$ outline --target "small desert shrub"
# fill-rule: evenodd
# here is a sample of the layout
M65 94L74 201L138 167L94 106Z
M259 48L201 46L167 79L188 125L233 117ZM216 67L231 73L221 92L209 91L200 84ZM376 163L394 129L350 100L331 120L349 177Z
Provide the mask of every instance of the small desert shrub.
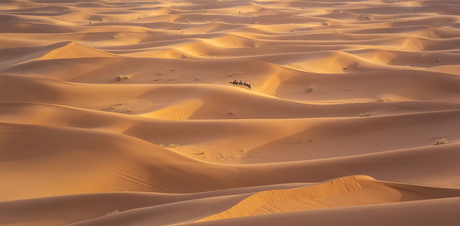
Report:
M176 144L171 144L170 143L169 148L175 148L176 146Z
M132 77L129 75L118 75L117 78L118 81L121 81L123 79L129 79Z
M441 62L441 59L436 60L439 62Z
M366 116L367 117L372 115L368 112L364 114L360 114L360 117L365 117Z
M169 71L174 71L176 69L172 69Z
M313 87L309 87L307 91L307 93L308 93L312 92L314 88Z
M133 111L129 108L127 109L129 113L130 112Z
M324 23L322 24L326 26L330 24L328 22L324 22Z
M163 73L164 72L160 71L159 70L158 75L163 75Z
M347 67L342 68L345 70L346 70L349 68Z
M206 154L206 151L204 151L200 154L204 154L202 155Z
M173 81L173 79L174 78L170 77L170 81Z
M117 210L113 210L115 211L111 211L106 214L107 215L109 215L119 213L119 211Z
M197 76L196 81L200 80L200 77L198 77Z
M160 144L157 146L164 147L164 145Z
M112 109L115 109L117 107L113 106L112 105Z
M436 140L435 144L434 142L433 145L437 145L446 144L448 143L448 140L445 138L444 138L440 140Z

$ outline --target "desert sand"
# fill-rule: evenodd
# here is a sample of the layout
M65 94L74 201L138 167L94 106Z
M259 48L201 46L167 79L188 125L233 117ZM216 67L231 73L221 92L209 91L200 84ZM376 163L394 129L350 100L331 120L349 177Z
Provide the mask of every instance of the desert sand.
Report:
M61 225L86 226L241 225L352 225L357 226L380 225L460 225L460 0L314 0L310 1L282 0L155 0L5 0L0 2L0 225L23 226ZM231 85L234 80L247 82L252 88Z

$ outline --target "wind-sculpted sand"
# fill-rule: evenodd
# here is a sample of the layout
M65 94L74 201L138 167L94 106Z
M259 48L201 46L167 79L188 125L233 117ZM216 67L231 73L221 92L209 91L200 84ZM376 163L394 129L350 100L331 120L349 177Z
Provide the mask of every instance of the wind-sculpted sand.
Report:
M279 1L203 0L163 1L94 0L90 1L38 0L0 1L0 225L24 226L59 225L87 226L234 225L458 225L460 203L460 1L352 0ZM235 80L245 82L252 87L230 84Z

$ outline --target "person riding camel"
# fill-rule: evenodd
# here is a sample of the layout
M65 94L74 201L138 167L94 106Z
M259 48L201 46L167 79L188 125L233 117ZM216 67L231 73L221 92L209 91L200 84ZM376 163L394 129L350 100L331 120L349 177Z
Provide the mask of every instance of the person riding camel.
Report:
M230 84L238 86L238 85L246 87L250 89L252 88L251 85L251 83L247 81L240 80L239 82L235 79L232 83L232 81L229 82Z

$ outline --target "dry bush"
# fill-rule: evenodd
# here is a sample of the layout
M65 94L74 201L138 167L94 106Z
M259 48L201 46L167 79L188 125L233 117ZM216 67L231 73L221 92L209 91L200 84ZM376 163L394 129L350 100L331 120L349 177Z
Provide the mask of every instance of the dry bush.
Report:
M106 214L106 215L110 215L115 214L120 212L117 210L113 210L115 211L111 211Z
M118 75L117 78L118 81L121 81L123 79L130 79L131 77L131 75Z
M448 140L445 138L444 138L440 140L436 140L435 144L434 142L433 145L437 145L446 144L448 143Z

